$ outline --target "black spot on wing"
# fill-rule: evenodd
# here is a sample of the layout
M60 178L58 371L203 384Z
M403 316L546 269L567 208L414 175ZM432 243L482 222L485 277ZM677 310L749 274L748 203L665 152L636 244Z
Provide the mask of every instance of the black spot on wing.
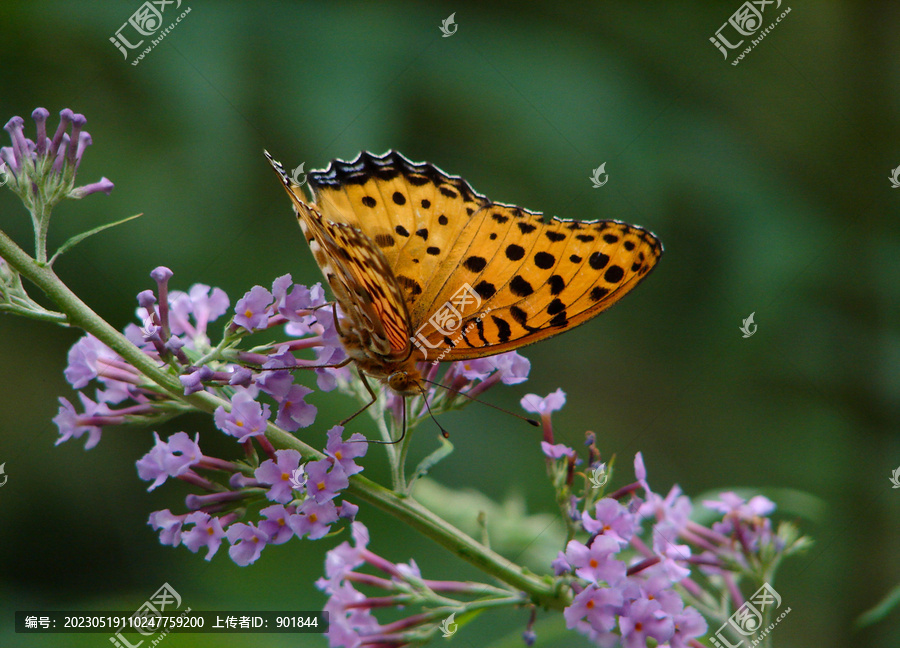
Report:
M603 298L606 294L610 293L608 289L600 286L595 286L590 293L590 299L596 302Z
M486 281L482 281L474 287L474 289L478 295L484 299L487 299L491 297L496 293L496 289L494 285Z
M546 252L539 252L535 254L534 259L535 264L538 268L545 269L550 269L555 265L556 261L555 257L553 255Z
M472 255L467 258L464 262L463 265L466 269L472 272L480 272L486 267L487 261L483 257Z
M527 313L516 305L509 308L510 313L514 320L529 332L535 332L541 329L527 325Z
M565 282L563 278L559 275L552 275L548 280L552 295L557 295L562 292L565 287Z
M561 300L557 298L550 303L547 308L547 313L551 315L555 315L559 313L564 311L566 308L565 304Z
M609 263L610 257L600 252L593 252L589 258L589 264L593 269L598 270L603 269Z
M529 282L519 275L515 275L509 285L511 290L516 296L523 297L530 295L534 292L533 288Z
M505 253L508 259L515 261L517 261L523 258L525 253L524 248L516 244L511 244L506 247Z
M511 328L509 323L505 320L497 316L492 315L491 317L493 321L498 328L498 338L501 343L508 342L511 336Z
M617 283L623 279L624 275L624 271L619 265L613 265L608 268L604 274L604 278L607 282L612 283Z
M488 346L489 344L488 340L484 337L484 324L480 318L476 318L474 321L478 336L485 346Z

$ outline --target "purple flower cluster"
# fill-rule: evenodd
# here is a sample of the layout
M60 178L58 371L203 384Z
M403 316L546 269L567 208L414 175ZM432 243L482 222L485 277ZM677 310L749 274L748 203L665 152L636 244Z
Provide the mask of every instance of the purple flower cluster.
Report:
M470 582L425 580L415 562L396 564L368 549L369 531L361 522L353 522L351 526L352 544L346 541L326 553L325 576L316 582L316 586L329 596L323 610L329 613L328 642L332 648L354 648L365 646L384 648L395 648L422 643L424 639L436 633L440 622L453 611L453 607L440 609L434 606L452 604L451 595L484 597L491 586ZM389 607L407 609L411 602L430 602L426 609L387 624L380 624L372 612L375 609ZM359 586L382 589L382 596L368 596L359 590ZM365 564L381 572L376 575L359 571Z
M544 436L541 445L547 459L549 472L574 534L587 534L587 539L572 539L551 564L556 576L568 579L575 597L564 612L567 627L579 631L600 646L646 647L648 639L671 648L702 645L695 639L705 634L708 624L697 610L684 604L683 594L700 599L704 590L691 577L691 568L696 565L707 575L718 576L738 608L743 602L736 584L736 573L752 573L763 555L772 555L785 549L784 544L772 530L769 516L776 506L765 497L755 496L749 502L731 492L722 493L719 500L705 501L703 505L724 515L709 528L689 519L694 506L676 485L664 497L652 491L640 452L633 462L637 481L597 500L599 483L590 488L589 475L584 474L586 485L582 495L575 493L575 467L581 464L574 449L554 442L551 414L565 404L565 394L559 390L544 398L530 394L521 399L524 410L540 414ZM602 466L593 433L587 433L590 469Z
M24 119L18 116L11 118L4 127L10 136L12 145L0 148L0 172L11 175L10 186L23 200L27 206L31 206L39 199L50 207L64 197L79 199L96 192L110 193L115 185L104 176L100 181L80 187L74 187L74 179L85 150L93 142L90 134L83 130L87 118L66 108L60 112L60 123L52 138L48 136L46 124L49 113L45 108L37 108L31 113L37 128L36 142L24 136Z
M599 499L590 511L581 512L580 527L590 535L586 541L571 540L553 563L555 574L574 576L571 585L576 596L564 612L567 627L577 630L601 646L645 647L649 638L674 648L696 645L692 640L706 633L707 624L698 611L684 604L681 594L673 587L678 584L688 591L700 589L689 579L691 547L676 543L665 534L684 527L691 509L689 500L681 495L664 499L647 490L645 502L635 496L625 505L614 496ZM644 522L649 517L654 521L648 534L644 534ZM641 536L648 535L654 540L649 547ZM634 492L626 488L622 495Z
M333 389L339 377L346 377L346 369L319 366L342 360L343 354L336 336L332 311L326 307L321 287L292 286L289 274L276 280L273 294L258 286L238 302L238 311L229 329L233 341L249 333L235 322L260 291L268 293L267 303L261 307L267 327L287 324L285 331L295 338L266 353L219 350L208 337L207 326L229 311L229 299L223 290L196 283L188 292L169 291L170 270L161 266L150 274L157 284L157 293L149 290L139 293L137 315L143 325L129 324L124 331L126 337L157 363L176 367L186 395L204 390L228 400L231 406L218 408L213 419L219 429L243 442L252 437L262 439L274 408L276 424L289 432L312 425L316 417L316 407L305 400L313 390L296 382L291 368L315 367L319 389L325 391ZM65 377L78 392L84 412L79 413L69 400L60 397L61 408L55 421L61 434L58 443L87 434L86 448L94 448L104 427L126 423L145 423L187 411L190 407L168 395L103 343L89 334L78 340L69 353ZM317 351L317 358L297 359L292 352L305 349ZM101 385L92 398L82 391L95 380ZM259 366L258 371L249 370L244 364ZM260 402L264 395L271 403Z
M168 290L171 271L160 266L151 273L158 290L139 293L137 314L143 325L128 324L124 335L157 364L177 369L186 396L203 390L228 402L215 410L213 420L220 430L240 442L246 461L238 463L202 454L198 439L180 431L164 441L154 433L155 446L137 462L138 475L156 489L171 476L206 492L186 497L187 513L179 515L167 510L152 513L150 521L166 545L182 544L195 552L205 545L209 560L227 537L232 559L243 566L256 560L266 544L279 544L293 537L323 538L339 518L353 518L358 507L336 499L350 477L363 469L353 460L364 455L368 446L360 433L343 440L341 426L328 431L324 458L303 464L296 450L275 450L264 434L273 417L282 430L293 431L314 424L317 408L304 400L313 390L296 382L292 368L315 368L319 390L332 390L339 379L347 380L346 369L320 366L343 359L336 332L333 311L326 306L322 288L293 285L289 275L276 279L271 292L257 285L239 301L224 342L214 347L207 327L229 310L229 297L220 289L198 284L186 292ZM83 413L63 397L55 421L61 434L57 443L87 435L86 449L96 446L104 427L165 419L192 409L188 403L173 398L99 340L87 334L71 348L65 375L80 397ZM290 341L243 352L232 348L252 330L284 325ZM261 510L258 523L238 521L251 504L268 501L273 503ZM254 440L268 457L260 463L250 440ZM293 353L309 349L318 357L301 359ZM83 391L96 381L99 385L91 398Z
M261 462L250 476L238 464L203 455L199 446L199 434L193 441L183 431L162 442L157 435L155 447L137 463L140 478L151 482L150 491L170 477L176 477L209 492L205 495L189 495L186 501L190 513L176 514L167 509L151 513L149 523L160 532L161 543L173 546L183 545L195 553L205 546L207 550L206 559L210 561L226 538L230 544L229 555L236 564L245 566L256 561L267 544L283 544L293 537L317 540L330 532L333 524L342 518L353 520L358 509L355 505L335 499L348 484L348 477L363 470L354 460L364 455L368 447L361 434L352 434L346 442L342 438L343 427L337 426L329 431L325 458L303 464L300 453L294 450L275 450L272 458ZM258 510L261 517L256 523L238 521L239 511L266 500L274 503ZM202 469L230 475L227 487L198 473Z

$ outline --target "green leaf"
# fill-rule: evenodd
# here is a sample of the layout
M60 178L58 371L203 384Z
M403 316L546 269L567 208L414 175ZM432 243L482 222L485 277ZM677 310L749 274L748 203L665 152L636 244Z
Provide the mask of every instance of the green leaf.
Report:
M862 628L869 626L884 619L900 602L900 584L890 592L874 607L859 616L855 622L855 627Z
M103 225L72 237L65 242L55 253L47 265L52 266L56 259L64 253L85 239L106 229L123 224L129 221L138 218L144 214L140 213L126 218L119 221Z
M439 462L451 454L454 448L453 444L447 439L442 436L438 436L441 446L420 461L409 481L408 486L409 491L417 479L424 476Z
M413 495L422 505L472 537L479 537L485 531L478 521L479 512L486 513L486 525L492 549L500 554L517 556L516 561L538 573L547 573L551 562L566 544L566 528L559 516L547 513L529 514L523 497L515 492L509 494L502 503L494 501L473 488L454 489L446 487L427 477L418 480Z

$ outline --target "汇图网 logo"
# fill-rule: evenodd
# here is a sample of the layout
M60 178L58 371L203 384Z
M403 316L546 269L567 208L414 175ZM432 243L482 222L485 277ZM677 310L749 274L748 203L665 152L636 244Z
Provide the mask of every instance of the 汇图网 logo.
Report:
M444 38L449 37L455 34L459 26L454 22L455 15L455 11L442 21L440 29Z
M173 5L176 10L181 7L182 0L148 0L142 4L114 34L109 40L123 55L126 60L133 54L137 55L131 64L136 65L159 44L191 10L189 6L180 15L176 16L171 12L167 15L166 20L172 19L167 27L163 27L164 14L168 5ZM152 37L149 44L139 54L136 50L144 44L147 38Z
M609 181L609 177L605 170L606 161L598 167L592 170L592 174L590 178L593 188L599 188L603 186ZM605 175L606 176L601 182L600 177Z
M716 32L709 39L712 44L716 46L726 59L745 43L746 39L751 37L749 45L745 46L742 52L732 61L732 65L736 65L759 44L782 19L792 10L788 7L764 28L764 15L769 5L774 5L774 9L780 9L783 0L748 0L742 4ZM766 19L773 18L773 13L766 14Z
M443 337L457 336L451 347L458 343L469 331L486 317L489 309L481 313L462 328L463 319L466 313L474 313L481 307L482 301L481 297L467 282L423 324L418 328L410 339L422 352L426 360L430 360L428 356L428 350L437 348L444 343L440 342L432 344L422 330L430 326ZM443 358L447 351L445 351L431 362L436 363Z
M758 646L761 640L770 633L779 622L792 610L789 606L778 617L773 619L773 613L781 607L782 599L778 593L767 581L744 603L729 618L709 639L713 646L717 648L737 648L741 646ZM763 626L765 619L772 619L767 625ZM736 639L738 643L732 643L732 639Z
M742 324L739 328L743 334L743 337L746 338L750 337L757 331L757 326L754 322L754 318L755 312L752 312L748 317L743 320Z

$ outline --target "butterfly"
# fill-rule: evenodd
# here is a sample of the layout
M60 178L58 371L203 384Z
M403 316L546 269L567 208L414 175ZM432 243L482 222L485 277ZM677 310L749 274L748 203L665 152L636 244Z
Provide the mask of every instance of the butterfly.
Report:
M312 199L306 199L299 184L266 152L294 206L303 234L343 313L338 329L347 354L361 371L406 396L422 393L422 377L415 363L473 359L506 352L567 331L604 311L636 286L656 265L663 251L660 240L647 229L615 220L579 221L549 217L512 205L497 203L474 191L463 178L449 175L430 163L413 163L395 150L379 156L363 151L354 161L333 160L327 168L306 174Z

